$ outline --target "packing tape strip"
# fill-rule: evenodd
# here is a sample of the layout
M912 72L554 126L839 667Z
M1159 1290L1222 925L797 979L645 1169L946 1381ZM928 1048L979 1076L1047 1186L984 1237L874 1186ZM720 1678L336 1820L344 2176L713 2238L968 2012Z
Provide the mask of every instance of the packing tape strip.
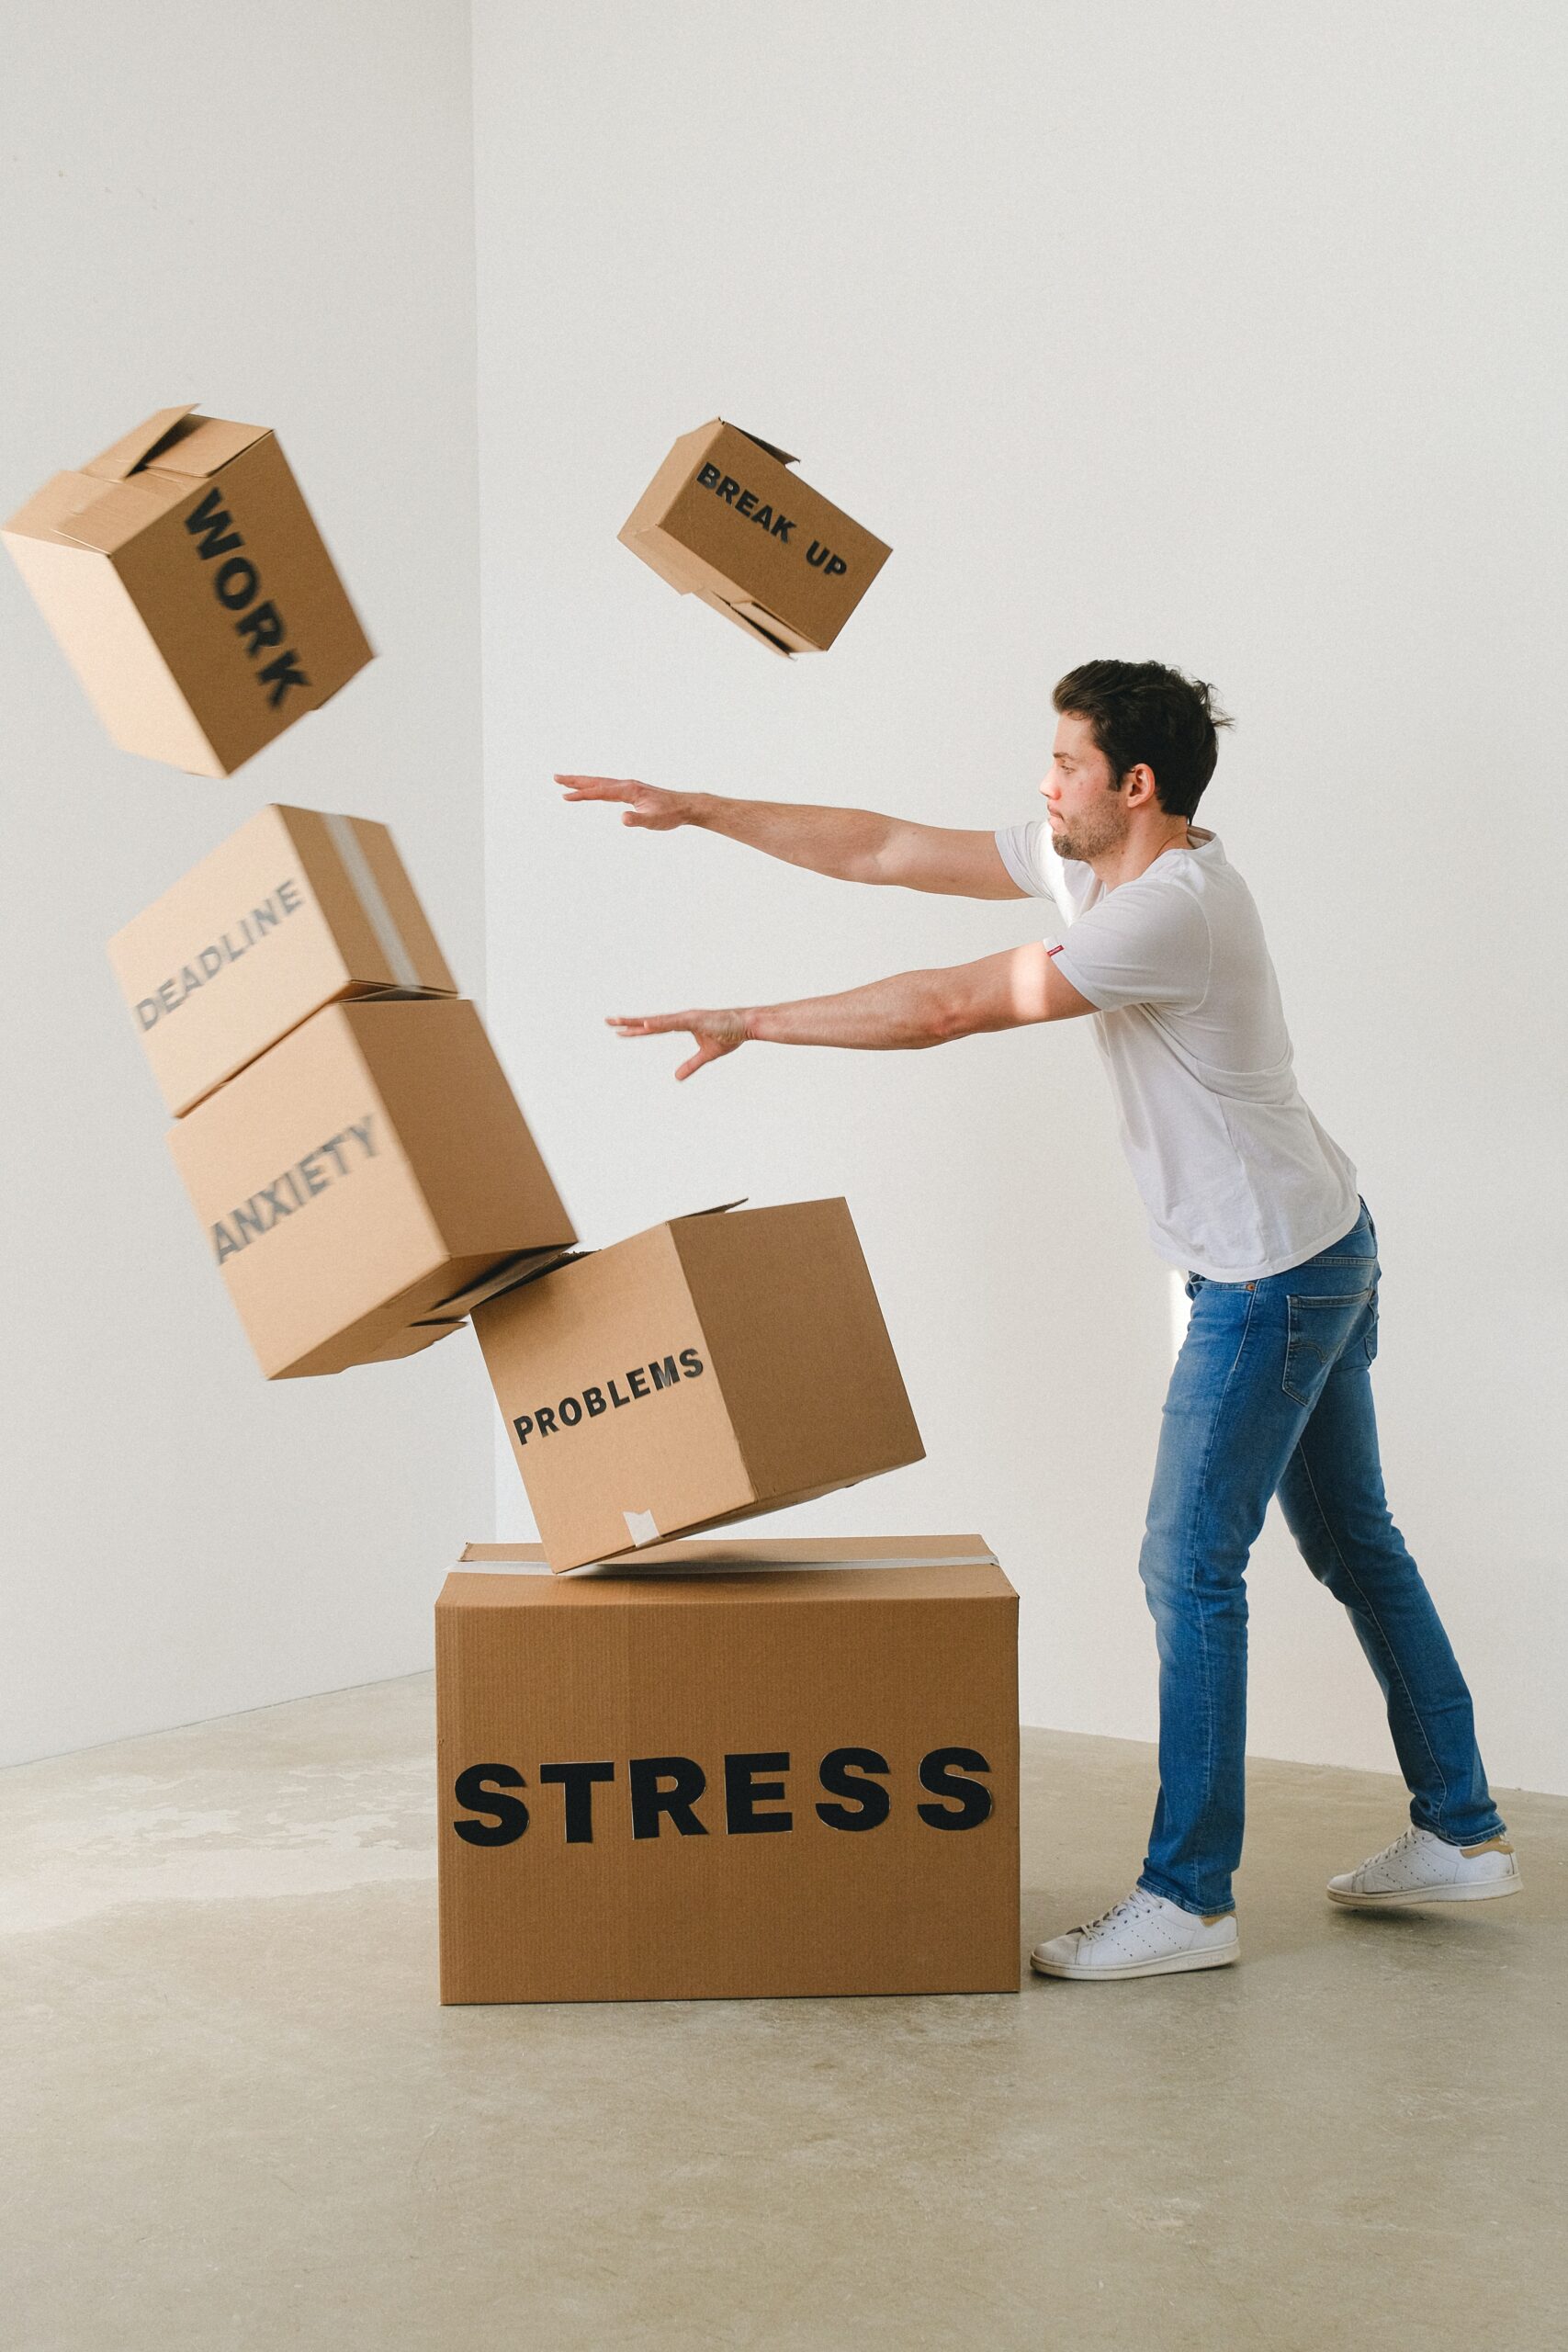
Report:
M783 1556L763 1561L741 1560L670 1563L674 1566L746 1572L799 1568L840 1569L863 1567L880 1568L951 1567L972 1566L1000 1566L996 1555L988 1551L964 1555L814 1558ZM622 1512L633 1543L639 1547L662 1541L650 1513ZM613 1561L585 1564L615 1566ZM473 1563L469 1566L483 1566L494 1564Z
M419 973L349 818L339 813L323 813L323 820L344 871L400 988L416 989L422 988Z

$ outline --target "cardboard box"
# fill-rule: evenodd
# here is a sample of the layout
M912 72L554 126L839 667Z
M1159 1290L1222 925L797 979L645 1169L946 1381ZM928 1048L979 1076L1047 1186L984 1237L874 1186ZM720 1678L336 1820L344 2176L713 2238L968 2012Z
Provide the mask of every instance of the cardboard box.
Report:
M81 469L58 474L9 520L2 536L113 741L122 748L204 775L227 775L304 714L324 703L372 658L372 650L276 437L267 428L197 415L187 405L162 410Z
M459 998L334 1003L319 1012L188 1113L170 1132L171 1149L265 1374L270 1378L323 1374L414 1351L458 1327L468 1288L532 1252L556 1258L575 1240L573 1230L472 1003Z
M675 1219L548 1272L476 1308L473 1319L547 1558L557 1571L623 1555L644 1544L812 1498L923 1458L923 1448L846 1203L834 1199L783 1206L710 1212Z
M435 1607L442 2001L450 2003L1005 1992L1019 1987L1017 1596L980 1537L964 1536L665 1546L658 1567L554 1578L542 1572L539 1547L472 1546Z
M797 461L788 453L717 418L679 439L619 535L621 541L682 594L694 594L769 649L785 656L829 648L892 550L788 469Z
M178 1116L326 1003L346 997L394 993L456 995L457 988L386 826L369 820L275 804L261 810L109 941L108 956L168 1109Z

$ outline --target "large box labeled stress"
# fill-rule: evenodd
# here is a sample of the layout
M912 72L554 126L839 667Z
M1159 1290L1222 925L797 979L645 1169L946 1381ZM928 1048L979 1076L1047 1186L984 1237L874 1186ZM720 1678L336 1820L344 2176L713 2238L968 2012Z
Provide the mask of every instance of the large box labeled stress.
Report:
M671 1537L821 1495L921 1459L924 1450L847 1204L831 1199L682 1216L560 1267L475 1307L473 1319L547 1556L558 1571L612 1557Z
M263 1370L270 1377L324 1374L415 1351L457 1329L467 1310L463 1295L511 1261L546 1262L572 1245L574 1231L472 1003L458 998L335 1002L316 1013L178 1120L168 1137L172 1152Z
M159 411L78 470L58 473L7 522L1 536L113 741L122 748L200 775L224 776L332 695L372 659L372 650L276 436L269 428L197 414L189 405Z
M1007 1992L1019 1986L1017 1596L980 1537L962 1535L673 1544L628 1568L552 1577L537 1546L472 1545L436 1605L441 1997L445 2003Z
M680 437L618 536L623 543L682 594L694 594L768 649L785 656L829 648L892 550L794 473L791 454L719 418Z

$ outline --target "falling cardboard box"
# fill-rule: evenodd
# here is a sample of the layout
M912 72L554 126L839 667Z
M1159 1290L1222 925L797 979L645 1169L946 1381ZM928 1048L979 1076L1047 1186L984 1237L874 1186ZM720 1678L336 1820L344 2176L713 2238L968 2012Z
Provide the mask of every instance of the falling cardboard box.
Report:
M263 808L109 941L108 955L168 1109L178 1116L330 1001L393 992L454 996L457 989L386 826L367 820L281 805Z
M694 594L771 650L785 656L829 648L892 550L790 471L795 461L788 453L717 418L678 440L619 535L621 541L682 594Z
M1017 1596L982 1539L970 1536L671 1544L631 1569L552 1578L537 1547L470 1546L435 1607L441 1996L444 2003L1016 1992L1019 1981Z
M716 1211L677 1218L512 1288L475 1307L473 1319L547 1558L557 1571L621 1555L644 1544L819 1496L923 1458L923 1448L847 1204L834 1199L763 1208Z
M186 1114L170 1132L170 1148L263 1370L269 1378L322 1374L413 1352L457 1329L468 1311L464 1295L505 1265L558 1259L576 1237L472 1003L458 998L336 1002L317 1012Z
M227 775L307 712L321 707L373 657L368 642L275 435L267 428L202 416L187 405L160 411L80 470L59 473L9 520L2 536L114 742L122 748L203 775Z

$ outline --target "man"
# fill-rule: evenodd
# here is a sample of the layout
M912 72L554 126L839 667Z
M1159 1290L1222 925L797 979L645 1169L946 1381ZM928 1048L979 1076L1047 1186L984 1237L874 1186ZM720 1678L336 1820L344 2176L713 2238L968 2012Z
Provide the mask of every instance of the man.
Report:
M1190 822L1216 763L1218 713L1207 687L1159 664L1098 661L1073 670L1055 689L1058 723L1043 820L991 831L931 828L864 812L660 791L637 782L560 775L569 800L625 802L624 823L657 831L692 823L827 876L980 899L1053 898L1067 930L1065 941L1020 946L955 968L908 973L829 998L614 1020L624 1036L688 1032L695 1045L678 1079L751 1041L876 1049L926 1047L983 1032L1089 1016L1117 1101L1122 1141L1159 1255L1188 1270L1189 1329L1170 1382L1140 1565L1160 1653L1159 1796L1138 1885L1102 1917L1036 1948L1032 1965L1045 1975L1102 1981L1226 1965L1240 1952L1231 1885L1243 1837L1247 1557L1275 1493L1308 1566L1345 1607L1385 1697L1394 1748L1411 1794L1411 1826L1386 1849L1327 1886L1337 1904L1378 1906L1511 1895L1521 1880L1477 1751L1470 1696L1433 1604L1385 1505L1369 1373L1378 1340L1376 1234L1347 1159L1299 1095L1275 977L1254 902L1214 835Z

